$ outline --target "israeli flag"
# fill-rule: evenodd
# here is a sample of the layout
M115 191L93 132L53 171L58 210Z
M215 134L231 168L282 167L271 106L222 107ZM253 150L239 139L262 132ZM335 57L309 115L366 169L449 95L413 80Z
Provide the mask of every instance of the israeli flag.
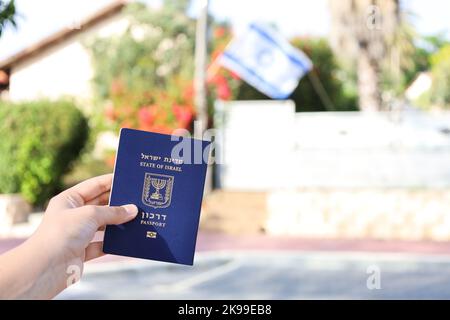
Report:
M313 68L312 62L303 52L294 47L282 36L268 26L254 23L249 26L247 31L241 36L233 39L219 59L219 63L226 68L236 73L245 81L260 91L273 99L284 99L288 98L297 86L300 79Z

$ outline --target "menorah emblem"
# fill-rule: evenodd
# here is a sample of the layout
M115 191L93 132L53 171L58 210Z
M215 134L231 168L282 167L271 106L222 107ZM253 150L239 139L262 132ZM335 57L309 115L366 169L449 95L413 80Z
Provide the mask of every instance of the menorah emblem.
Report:
M173 176L151 173L145 173L144 180L142 198L142 202L146 205L155 208L165 208L169 206L171 202L171 198L174 180Z
M150 198L154 200L162 200L163 198L161 194L160 195L160 190L164 188L166 184L167 180L155 178L151 178L151 185L155 188L155 192L151 194Z

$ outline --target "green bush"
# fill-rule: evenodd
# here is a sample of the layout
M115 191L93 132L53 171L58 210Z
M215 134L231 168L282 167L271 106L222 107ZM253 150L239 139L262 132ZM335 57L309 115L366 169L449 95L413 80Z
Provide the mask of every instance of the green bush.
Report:
M295 102L297 112L324 111L353 111L357 110L357 97L356 93L344 87L344 83L338 78L338 72L340 71L332 51L328 43L325 39L317 38L295 38L290 42L296 47L302 50L312 61L314 65L313 71L319 79L333 104L333 108L328 108L324 104L314 88L312 83L308 76L304 76L300 81L298 86L289 98ZM243 81L238 89L237 100L252 100L271 99L244 82Z
M20 193L31 203L35 205L41 205L59 190L63 176L69 169L74 160L78 157L88 138L88 127L86 119L76 106L68 101L37 101L17 104L0 102L0 193Z

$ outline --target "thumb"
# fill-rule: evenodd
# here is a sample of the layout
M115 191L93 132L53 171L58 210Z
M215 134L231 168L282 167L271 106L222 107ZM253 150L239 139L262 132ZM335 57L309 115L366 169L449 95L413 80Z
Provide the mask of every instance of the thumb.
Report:
M106 225L115 225L124 223L129 221L136 217L138 210L137 206L133 204L130 204L122 206L92 206L93 210L89 210L93 217L99 227Z

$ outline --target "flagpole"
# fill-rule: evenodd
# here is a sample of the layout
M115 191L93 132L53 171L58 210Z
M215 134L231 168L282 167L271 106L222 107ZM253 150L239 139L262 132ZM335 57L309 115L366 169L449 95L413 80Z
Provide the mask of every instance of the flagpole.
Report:
M196 31L195 54L195 70L194 79L195 103L197 115L194 127L194 136L199 139L202 139L204 133L208 128L208 119L207 83L208 43L208 16L209 0L200 0L200 12L197 20ZM213 173L213 166L209 164L208 165L205 182L204 191L205 194L211 192L213 185L212 181Z
M315 90L325 107L327 111L330 111L335 110L334 105L331 99L325 89L322 83L314 71L315 70L311 70L307 75L310 80L314 90Z
M196 138L202 138L204 132L207 128L208 122L207 89L206 84L207 62L207 39L208 17L208 12L209 0L201 0L201 10L197 19L196 32L195 55L195 71L194 78L195 98L195 102L197 114L197 124L195 132Z

